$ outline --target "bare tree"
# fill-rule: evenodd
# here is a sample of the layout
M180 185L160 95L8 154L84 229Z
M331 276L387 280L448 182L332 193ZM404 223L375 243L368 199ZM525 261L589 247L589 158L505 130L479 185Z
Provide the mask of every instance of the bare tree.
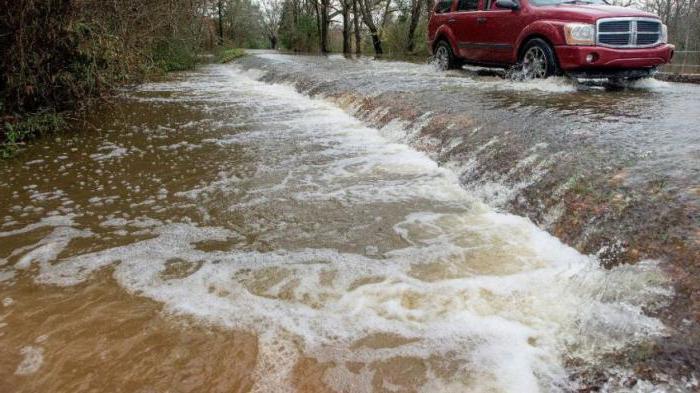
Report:
M323 34L322 29L322 25L321 12L319 2L324 0L312 0L316 18L317 30L319 34L319 47L322 53L324 53L324 41L326 37Z
M647 0L639 5L646 9L659 15L664 22L668 27L670 39L681 49L685 50L694 49L689 45L696 43L700 40L700 3L696 0Z
M371 0L357 0L365 24L369 30L373 45L374 49L376 55L382 55L383 53L380 36L377 27L372 18L372 14L374 7L378 4Z
M224 40L223 23L223 0L218 0L217 5L218 18L219 32L219 45L222 45Z
M325 54L329 52L328 45L328 33L330 21L330 0L319 0L320 6L318 9L319 15L319 29L320 37L319 35L320 51Z
M415 31L418 25L420 19L423 0L412 0L411 9L411 14L407 37L407 41L406 48L407 52L413 52L415 47Z
M355 53L359 55L362 52L360 22L360 15L358 11L358 2L361 0L352 0L353 14L354 29L355 43Z
M396 10L391 10L390 7L392 3L392 0L386 0L386 2L384 12L382 16L381 30L383 31L386 27L388 20L389 22L390 14Z
M349 3L353 0L340 0L343 29L342 31L343 43L343 53L348 55L351 51L350 38L350 31L351 27L350 18L350 10L351 4Z
M276 49L278 40L278 31L279 31L282 13L282 1L278 0L261 0L260 4L262 16L262 21L265 32L267 34L271 49Z

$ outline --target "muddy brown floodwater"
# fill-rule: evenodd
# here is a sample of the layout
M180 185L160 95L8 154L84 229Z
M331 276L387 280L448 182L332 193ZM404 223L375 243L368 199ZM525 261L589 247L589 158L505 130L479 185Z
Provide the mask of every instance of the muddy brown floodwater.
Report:
M91 112L83 129L38 141L0 167L0 388L1 392L233 392L550 392L588 389L594 381L605 391L692 391L698 383L687 375L652 378L623 361L673 333L660 314L676 296L673 280L659 259L642 258L636 263L604 268L599 257L578 252L525 217L508 213L465 184L463 175L396 135L413 131L395 124L377 129L353 116L334 99L312 98L287 84L267 83L263 65L212 65L125 92L110 105ZM261 54L245 61L257 61L296 62L294 56ZM399 63L367 63L388 74Z

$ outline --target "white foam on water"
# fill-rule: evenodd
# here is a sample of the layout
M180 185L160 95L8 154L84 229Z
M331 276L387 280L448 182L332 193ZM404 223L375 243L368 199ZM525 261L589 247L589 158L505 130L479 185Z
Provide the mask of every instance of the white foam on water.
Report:
M0 271L0 283L4 282L8 282L12 281L15 277L15 272L10 270L11 271Z
M213 182L175 194L206 206L212 192L236 194L241 202L265 207L294 200L304 202L308 211L315 211L320 232L324 230L324 203L333 199L355 208L381 203L392 207L396 221L388 224L388 231L404 243L373 257L327 248L326 244L269 251L204 251L197 244L207 241L223 241L240 236L235 230L187 223L163 224L145 218L151 239L54 261L68 238L90 234L58 225L52 234L21 258L21 266L40 260L36 282L55 285L76 285L101 268L112 265L117 282L128 291L161 302L170 314L192 316L206 323L254 332L259 337L259 357L255 371L256 391L284 391L291 388L291 372L301 355L335 364L322 378L339 392L350 386L370 390L376 375L388 389L404 389L400 381L379 375L382 366L415 358L425 363L424 386L410 386L424 391L523 392L567 390L566 358L575 357L591 363L604 354L664 333L664 325L641 310L663 304L670 294L663 274L652 260L605 271L594 257L581 255L524 218L493 211L460 187L457 175L405 145L393 142L327 102L302 96L289 86L264 84L253 79L256 74L221 65L185 81L148 85L147 90L170 90L182 92L172 100L217 100L253 108L264 114L285 110L286 117L236 133L238 143L255 146L263 157L256 173L248 179L223 170ZM103 226L125 226L130 222L109 218ZM378 338L388 335L402 339L397 345ZM364 246L379 250L371 238ZM259 138L264 130L270 138Z
M298 350L324 360L373 363L401 356L424 358L437 356L462 362L468 375L475 379L477 388L484 381L501 391L535 391L552 389L565 378L560 356L573 348L584 358L620 348L630 341L660 333L664 328L659 322L642 314L641 306L658 297L659 293L644 293L643 288L660 288L661 281L653 263L607 272L596 265L594 260L578 254L543 232L530 229L525 219L488 213L484 220L504 221L502 231L515 224L530 238L520 239L523 247L530 244L531 255L517 271L494 275L452 271L456 277L424 281L411 275L411 268L439 260L441 255L424 255L414 247L396 251L389 259L376 260L353 254L343 254L330 250L278 251L270 253L204 252L196 249L194 244L203 240L224 239L232 234L222 229L175 225L157 229L158 237L122 247L65 260L55 265L42 265L37 282L71 286L85 280L94 270L121 260L115 268L115 277L126 289L164 303L172 314L193 315L209 322L266 335L279 331L261 342L262 370L291 370L298 355L292 348L278 354L277 350L295 342L284 337L299 337L304 346ZM376 350L350 349L358 340L376 333L390 333L419 341L395 348ZM182 277L167 276L168 264L176 260L195 266ZM261 372L267 385L285 386L288 373L274 376ZM525 265L527 261L542 266L533 269ZM333 275L332 283L326 282L323 277ZM369 283L357 286L364 278Z
M673 84L669 82L664 81L653 78L643 78L636 81L629 83L629 87L642 89L659 90L669 90L678 88L678 84Z
M95 153L90 155L90 158L97 161L102 161L114 159L124 157L129 153L129 149L109 142L105 142L99 149L100 153Z
M83 237L88 237L92 235L91 231L77 229L72 227L60 226L62 227L55 227L50 234L37 243L35 247L28 252L21 256L14 266L18 269L28 269L32 263L37 262L41 264L45 264L50 262L56 260L61 251L65 249L69 242L76 238Z
M23 164L27 166L38 164L44 163L46 161L42 159L38 159L36 160L29 161Z
M44 350L42 347L34 346L24 346L20 351L20 353L23 357L15 372L16 375L27 376L36 373L40 369L44 359Z
M72 226L74 222L75 215L50 215L40 219L40 221L17 229L6 231L0 231L0 238L8 237L30 232L43 227Z
M573 81L564 77L552 77L542 80L511 81L509 80L477 82L477 85L483 88L487 89L511 91L534 92L553 93L571 93L577 91L577 87Z

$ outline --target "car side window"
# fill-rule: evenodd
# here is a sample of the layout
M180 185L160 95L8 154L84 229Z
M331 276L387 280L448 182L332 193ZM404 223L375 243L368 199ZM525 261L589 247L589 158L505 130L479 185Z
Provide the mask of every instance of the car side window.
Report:
M458 3L457 11L477 11L478 9L479 0L459 0Z
M489 11L494 10L492 11L504 10L504 8L501 8L496 5L496 0L484 0L484 10Z
M509 9L500 7L496 4L496 0L487 0L491 2L490 7L490 9L493 10L507 10Z
M450 0L442 0L438 1L435 7L434 12L437 14L450 12L451 10L452 2L454 1Z

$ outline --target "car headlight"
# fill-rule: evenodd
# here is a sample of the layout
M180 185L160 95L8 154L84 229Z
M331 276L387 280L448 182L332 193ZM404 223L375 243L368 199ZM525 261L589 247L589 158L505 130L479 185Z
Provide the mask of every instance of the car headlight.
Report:
M668 29L666 25L664 24L663 23L661 27L661 31L660 42L663 43L668 43Z
M571 23L564 25L565 38L568 45L595 45L595 29L594 25L590 24L576 23Z

